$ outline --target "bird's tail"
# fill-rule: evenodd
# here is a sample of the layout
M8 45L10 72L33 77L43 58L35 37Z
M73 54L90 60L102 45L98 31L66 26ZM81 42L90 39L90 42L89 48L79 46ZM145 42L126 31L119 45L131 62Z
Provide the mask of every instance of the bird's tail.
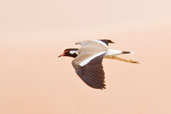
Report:
M130 63L139 64L139 62L138 61L125 59L115 56L104 56L104 58L111 59L113 59L126 62ZM126 51L125 54L127 53ZM130 52L129 51L129 53L130 53Z
M121 55L122 54L133 54L135 52L131 51L122 51Z

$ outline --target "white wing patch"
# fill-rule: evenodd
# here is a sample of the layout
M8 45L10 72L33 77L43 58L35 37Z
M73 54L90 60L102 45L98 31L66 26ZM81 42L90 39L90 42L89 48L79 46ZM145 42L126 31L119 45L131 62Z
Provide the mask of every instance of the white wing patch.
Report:
M104 50L103 52L101 52L90 57L84 60L80 63L80 66L83 66L89 63L90 61L99 56L106 53Z
M95 41L101 44L102 44L107 47L107 46L103 41L97 40L93 40Z

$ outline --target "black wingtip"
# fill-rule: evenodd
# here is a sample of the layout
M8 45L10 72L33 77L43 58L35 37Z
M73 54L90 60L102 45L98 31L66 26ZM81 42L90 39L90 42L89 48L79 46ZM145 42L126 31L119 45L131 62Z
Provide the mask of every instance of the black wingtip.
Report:
M89 86L94 89L97 89L102 90L106 89L106 85L99 87L95 87L88 85Z
M114 43L112 40L108 39L98 39L103 42L107 45L110 43Z
M99 89L103 90L106 89L106 86L105 86Z

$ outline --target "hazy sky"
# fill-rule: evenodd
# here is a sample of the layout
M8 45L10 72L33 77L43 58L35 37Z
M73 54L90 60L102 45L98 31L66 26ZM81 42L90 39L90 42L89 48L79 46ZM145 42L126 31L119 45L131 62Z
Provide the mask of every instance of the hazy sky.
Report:
M92 114L171 114L171 96L171 72L170 68L171 60L170 46L171 38L171 1L167 0L145 0L141 1L133 0L119 0L121 1L107 0L103 1L97 0L65 0L61 1L57 0L31 0L27 1L19 0L0 0L0 51L1 55L0 60L0 113L5 114ZM132 50L136 53L132 55L120 55L124 58L140 61L140 65L131 64L113 60L104 60L103 64L106 75L106 80L107 89L103 90L92 89L82 82L76 74L71 64L72 58L57 58L58 55L62 53L65 48L76 47L74 43L81 40L94 39L99 39L101 38L108 38L114 41L115 45L110 45L111 48L125 50Z

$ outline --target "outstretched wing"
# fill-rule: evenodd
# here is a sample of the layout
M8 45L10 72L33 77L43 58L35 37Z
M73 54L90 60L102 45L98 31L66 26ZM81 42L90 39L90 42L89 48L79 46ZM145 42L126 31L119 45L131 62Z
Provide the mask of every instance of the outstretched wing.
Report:
M104 56L106 52L104 50L103 52L99 52L99 53L94 55L83 53L82 53L72 61L72 64L75 69L76 72L79 77L89 86L93 88L100 89L104 89L105 87L105 80L104 82L105 77L104 76L105 74L103 70L102 61Z

